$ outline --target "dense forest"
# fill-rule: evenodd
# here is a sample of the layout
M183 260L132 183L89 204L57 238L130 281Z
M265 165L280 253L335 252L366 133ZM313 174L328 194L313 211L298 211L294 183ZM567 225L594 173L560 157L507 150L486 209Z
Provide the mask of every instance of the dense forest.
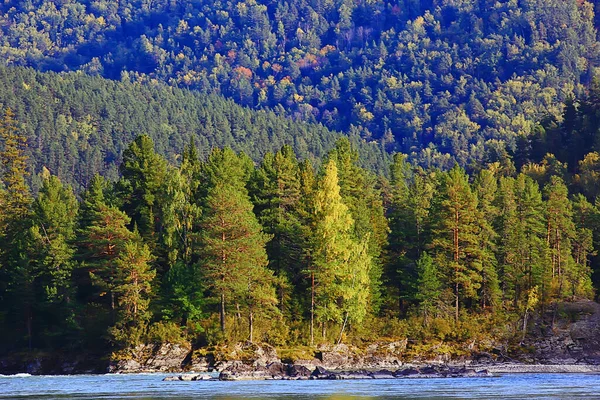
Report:
M178 163L186 143L193 139L201 151L200 157L205 160L211 148L228 146L237 151L243 151L258 162L266 152L279 150L284 144L290 144L301 159L308 159L314 163L333 147L340 134L329 130L320 125L295 122L270 112L249 110L215 95L206 95L169 87L159 83L143 85L138 83L118 82L77 73L64 74L40 73L28 68L0 66L0 107L13 109L21 132L28 140L27 156L34 192L41 186L39 175L44 166L64 182L72 185L78 193L87 186L95 174L100 174L111 180L116 180L123 151L138 134L148 134L155 143L157 151L173 163ZM361 164L374 171L385 171L389 158L378 144L368 144L357 135L350 134L351 141L360 149Z
M451 344L504 342L519 345L534 325L537 335L554 326L560 302L595 298L600 282L600 83L597 72L599 14L588 0L372 0L206 1L159 0L85 1L6 0L0 3L0 338L0 354L17 351L98 352L124 358L136 344L190 342L199 346L250 340L290 349L326 342L362 343L380 338L408 338L417 349L453 352Z
M572 156L569 144L598 140L599 85L594 85L587 98L566 104L562 123L545 121L520 155L519 172L511 158L485 164L470 175L457 164L448 171L411 165L407 156L397 152L389 166L389 179L359 166L357 150L348 138L340 138L316 167L310 159L300 161L290 145L265 153L259 163L229 147L209 149L190 140L175 164L156 152L157 146L148 135L138 135L124 150L115 182L95 175L80 196L44 167L39 175L40 187L34 194L27 183L27 137L10 109L5 110L0 126L2 172L0 198L0 318L1 352L18 349L126 351L137 344L188 341L203 345L250 339L280 346L299 346L322 342L360 342L381 337L406 337L423 342L461 342L490 337L518 338L527 333L529 317L541 310L555 308L559 302L595 296L592 278L600 235L600 207L594 202L600 182L600 153L585 153L572 170L562 158ZM563 151L536 161L536 154L554 148Z
M192 89L205 93L220 93L242 105L257 108L268 108L303 121L320 122L331 129L358 134L368 141L376 140L389 150L403 151L421 166L451 168L455 159L464 167L480 163L505 151L514 152L520 137L529 135L537 121L548 114L560 118L562 100L581 96L594 75L599 54L595 25L598 19L590 0L383 0L361 1L335 0L243 1L123 0L118 2L79 0L7 0L0 4L0 58L5 65L30 66L43 71L79 71L128 82L164 81L173 86Z

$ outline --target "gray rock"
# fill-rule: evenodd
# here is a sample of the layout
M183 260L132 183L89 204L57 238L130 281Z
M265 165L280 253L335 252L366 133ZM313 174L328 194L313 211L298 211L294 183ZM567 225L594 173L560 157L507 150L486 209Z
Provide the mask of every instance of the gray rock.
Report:
M194 376L193 381L199 381L214 380L214 379L211 375L207 374L201 374Z

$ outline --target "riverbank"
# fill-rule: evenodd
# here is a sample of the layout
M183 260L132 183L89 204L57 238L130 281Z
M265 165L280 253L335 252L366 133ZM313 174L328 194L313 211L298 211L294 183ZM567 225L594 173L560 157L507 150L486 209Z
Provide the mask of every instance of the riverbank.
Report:
M484 370L495 373L600 373L600 304L584 301L565 304L561 309L563 317L557 318L551 328L541 319L532 319L529 336L502 340L486 338L462 343L439 341L420 342L403 339L383 339L353 346L344 344L322 344L315 346L299 346L287 348L275 348L267 344L244 342L215 346L195 348L189 343L143 344L127 350L111 354L48 352L20 352L0 357L0 374L30 373L34 375L124 373L166 373L181 374L193 371L197 373L215 372L219 373L240 364L252 368L263 368L269 365L285 364L305 368L312 373L317 367L330 371L397 371L402 369L438 366Z

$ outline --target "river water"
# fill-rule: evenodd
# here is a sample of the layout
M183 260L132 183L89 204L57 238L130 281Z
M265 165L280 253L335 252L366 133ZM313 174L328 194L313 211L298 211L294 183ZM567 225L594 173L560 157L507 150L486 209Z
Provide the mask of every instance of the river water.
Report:
M258 398L287 399L327 399L338 400L355 398L400 399L555 399L600 398L600 375L592 374L508 374L487 378L392 379L387 380L307 381L254 381L232 382L206 381L184 382L163 382L164 374L133 374L127 375L34 376L23 375L9 376L0 376L0 399L138 399L142 400L167 399L177 399L181 400L202 398L225 399Z

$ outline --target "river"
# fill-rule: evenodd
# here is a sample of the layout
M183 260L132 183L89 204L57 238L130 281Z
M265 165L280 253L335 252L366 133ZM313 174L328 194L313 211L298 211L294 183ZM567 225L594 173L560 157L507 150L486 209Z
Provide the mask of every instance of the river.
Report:
M506 374L488 378L465 378L362 380L332 381L254 381L232 382L207 381L185 382L163 382L164 374L132 374L126 375L31 376L25 375L0 376L0 399L138 399L142 400L167 399L177 399L182 400L203 398L226 399L257 398L288 399L333 399L338 400L358 397L384 399L557 399L600 398L600 375L594 374Z

